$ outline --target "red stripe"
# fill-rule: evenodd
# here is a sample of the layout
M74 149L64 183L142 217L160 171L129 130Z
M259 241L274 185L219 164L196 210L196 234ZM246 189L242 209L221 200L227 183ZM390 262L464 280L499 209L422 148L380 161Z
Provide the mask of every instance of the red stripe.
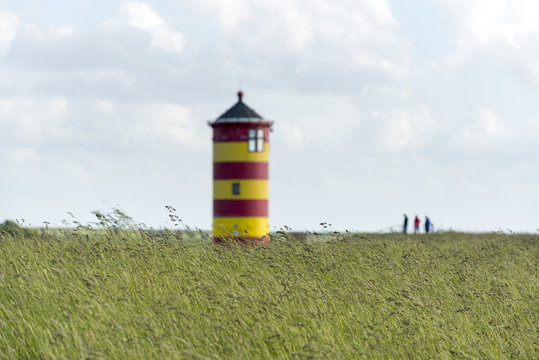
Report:
M248 141L248 130L253 128L257 129L260 128L264 129L265 139L266 144L269 138L269 126L260 124L243 124L239 126L224 126L214 127L213 136L213 142L231 142Z
M214 200L214 217L234 217L236 216L241 217L268 217L268 199L260 200Z
M268 162L215 162L213 165L214 180L229 179L253 179L268 180Z

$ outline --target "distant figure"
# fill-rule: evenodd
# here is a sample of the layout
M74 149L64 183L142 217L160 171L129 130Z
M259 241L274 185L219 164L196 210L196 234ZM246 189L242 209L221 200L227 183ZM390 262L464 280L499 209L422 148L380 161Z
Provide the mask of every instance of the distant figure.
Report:
M417 234L419 232L420 222L419 218L416 214L414 222L414 233Z
M425 218L425 223L424 225L426 234L427 233L429 233L431 227L431 223L429 218L427 215Z
M406 214L404 214L403 230L403 234L407 234L408 220L408 218Z

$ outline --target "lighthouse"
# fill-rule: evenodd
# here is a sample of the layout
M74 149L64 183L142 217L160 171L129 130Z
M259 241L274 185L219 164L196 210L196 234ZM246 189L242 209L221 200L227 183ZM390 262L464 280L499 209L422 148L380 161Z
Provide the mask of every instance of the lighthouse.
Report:
M269 241L268 192L269 173L268 169L269 153L269 135L273 122L264 119L252 109L243 102L243 92L239 90L237 102L217 119L209 124L213 129L213 242L221 242L226 239L232 238L244 242L265 242Z

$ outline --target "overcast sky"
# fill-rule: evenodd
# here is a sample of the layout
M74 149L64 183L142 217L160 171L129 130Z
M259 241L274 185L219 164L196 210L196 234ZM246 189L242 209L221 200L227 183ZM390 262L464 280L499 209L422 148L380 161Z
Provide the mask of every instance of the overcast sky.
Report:
M153 227L170 226L165 205L174 206L186 225L210 230L212 218L211 128L207 124L233 105L241 83L245 102L265 118L275 121L270 157L270 221L272 231L286 224L296 230L320 230L319 222L330 222L335 230L385 231L401 223L403 213L430 217L436 228L475 231L505 230L535 232L539 227L539 2L535 0L165 0L148 1L86 0L0 0L0 219L19 219L40 227L44 220L59 226L71 211L81 222L93 221L91 211L118 207L138 221Z

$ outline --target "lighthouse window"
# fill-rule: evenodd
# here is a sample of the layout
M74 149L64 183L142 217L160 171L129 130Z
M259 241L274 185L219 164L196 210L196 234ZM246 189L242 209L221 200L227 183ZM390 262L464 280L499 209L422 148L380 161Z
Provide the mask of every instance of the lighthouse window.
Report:
M248 151L251 152L263 152L264 150L264 129L249 129L248 136L249 134L248 145Z
M232 195L240 195L240 183L232 183Z
M264 130L262 129L257 129L257 150L263 152L264 150Z

